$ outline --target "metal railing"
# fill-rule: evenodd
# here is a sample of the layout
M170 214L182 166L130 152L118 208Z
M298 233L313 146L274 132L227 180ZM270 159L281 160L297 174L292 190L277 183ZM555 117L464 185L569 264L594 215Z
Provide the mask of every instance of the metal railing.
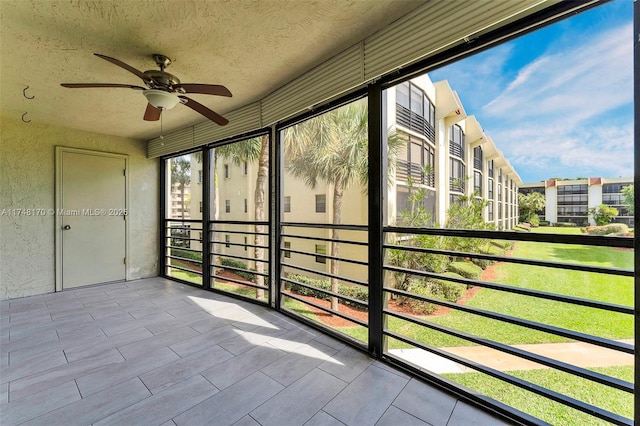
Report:
M166 237L164 244L165 269L164 273L168 276L192 283L198 285L202 285L202 240L200 235L203 231L201 221L192 219L166 219L164 224Z
M398 180L406 182L408 177L411 177L414 183L426 185L431 187L435 187L435 177L434 173L424 173L424 169L420 164L412 163L406 161L400 160L397 161L396 176Z
M423 117L399 104L396 105L397 122L402 125L424 136L432 142L435 141L435 129L434 125L430 123Z
M617 267L603 266L597 260L584 264L519 257L463 249L470 247L484 247L495 241L531 245L552 244L551 250L580 250L583 260L585 247L607 247L619 250L633 249L633 238L579 235L537 234L509 232L385 227L384 232L387 242L383 246L387 254L383 269L386 273L383 290L386 299L403 299L415 304L428 304L439 309L448 310L459 319L448 323L434 317L407 313L388 305L382 310L385 317L383 334L395 344L417 350L429 361L421 365L414 356L407 360L402 353L386 347L386 356L428 376L434 375L427 372L437 360L454 363L464 369L480 373L492 380L498 380L536 395L614 424L631 425L634 421L597 405L538 383L533 378L525 379L474 357L473 348L484 348L500 358L499 354L537 364L539 368L551 369L604 386L603 392L619 392L633 395L634 384L618 377L582 366L579 359L567 360L555 352L541 353L530 346L510 343L498 333L463 326L480 320L492 324L491 330L515 327L523 334L541 332L553 342L564 341L579 342L633 357L634 346L617 338L607 337L607 324L600 327L597 334L592 331L593 324L572 327L545 322L539 319L546 316L527 310L526 303L534 303L552 309L577 309L609 314L633 319L635 307L583 295L577 296L561 287L567 283L560 280L552 291L516 284L520 281L498 282L494 279L469 278L434 271L430 266L444 259L461 261L466 263L479 262L515 265L519 268L514 274L543 274L547 271L557 271L577 274L588 283L593 274L628 278L628 291L633 293L634 270ZM438 282L465 289L476 288L491 295L509 294L523 303L514 311L504 308L487 309L490 304L480 305L467 304L436 294L398 286L398 278L430 283ZM442 336L443 341L458 340L462 349L435 343L428 338L418 336ZM404 264L396 259L405 259L411 254L417 259L432 260L417 267ZM412 326L423 331L417 336L403 331ZM425 246L424 241L429 236L433 241L432 246ZM392 325L391 321L402 323L404 327ZM419 237L423 244L412 244Z

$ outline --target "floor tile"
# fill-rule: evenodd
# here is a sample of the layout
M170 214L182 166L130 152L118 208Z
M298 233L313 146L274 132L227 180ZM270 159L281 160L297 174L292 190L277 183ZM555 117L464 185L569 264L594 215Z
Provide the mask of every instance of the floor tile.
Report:
M465 426L471 424L475 426L490 426L509 425L510 423L496 417L495 417L484 411L465 403L458 401L446 426Z
M35 374L58 366L67 364L67 360L62 350L58 349L54 349L54 350L43 352L26 360L13 362L9 359L10 365L7 367L0 368L0 383L5 383Z
M315 415L307 422L303 426L343 426L344 424L330 415L323 411L320 411ZM402 425L397 425L400 426Z
M188 356L218 345L222 345L232 339L237 338L245 333L230 325L227 325L202 334L198 334L175 344L171 345L171 349L177 353L182 357Z
M191 337L199 335L196 331L187 326L182 326L151 337L119 347L118 349L120 352L127 360L135 358L154 351L154 350L170 346L179 342L186 340Z
M44 414L81 399L75 381L71 380L58 385L10 402L4 405L0 411L0 424L5 425L16 425L24 422Z
M168 421L210 397L218 392L215 387L200 375L196 375L144 400L95 423L96 426L117 425L156 426Z
M315 369L294 383L253 411L249 414L263 426L290 424L301 425L311 418L343 389L348 384L321 370Z
M282 384L288 386L324 362L324 361L337 352L337 350L328 346L313 341L308 344L303 345L294 352L290 353L261 370L263 372Z
M435 426L446 425L456 404L455 398L443 392L439 392L436 388L416 379L412 379L392 404L398 408Z
M369 366L373 361L373 359L361 352L349 347L345 347L320 365L319 368L345 381L350 382Z
M231 425L259 406L282 390L284 387L262 373L256 372L206 400L173 419L178 426L189 426L210 424L214 418L216 426Z
M396 426L400 425L405 426L430 426L429 424L391 405L376 424L376 426Z
M24 424L24 426L34 426L39 425L43 426L62 425L90 425L97 421L117 412L152 395L138 378L133 378L110 388L57 409L34 419Z
M407 384L408 380L387 371L374 366L370 366L350 384L324 408L324 411L348 425L374 425L384 413L391 403Z

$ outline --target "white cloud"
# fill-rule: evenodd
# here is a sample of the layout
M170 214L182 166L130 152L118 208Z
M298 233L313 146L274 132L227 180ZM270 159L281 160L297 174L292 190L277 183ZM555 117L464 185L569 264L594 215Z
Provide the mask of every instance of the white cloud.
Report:
M523 68L512 82L498 95L484 106L484 112L490 116L498 116L510 120L534 120L542 118L546 120L567 122L573 125L607 111L632 102L632 92L631 87L633 66L632 41L633 35L631 23L594 36L589 44L572 47L542 56Z

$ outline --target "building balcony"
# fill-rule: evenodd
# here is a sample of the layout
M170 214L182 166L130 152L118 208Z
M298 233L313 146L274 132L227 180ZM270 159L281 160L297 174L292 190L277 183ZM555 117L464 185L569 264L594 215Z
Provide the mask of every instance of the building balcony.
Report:
M435 127L423 117L411 111L405 107L399 104L396 104L396 119L398 123L426 137L429 141L434 142L435 140Z

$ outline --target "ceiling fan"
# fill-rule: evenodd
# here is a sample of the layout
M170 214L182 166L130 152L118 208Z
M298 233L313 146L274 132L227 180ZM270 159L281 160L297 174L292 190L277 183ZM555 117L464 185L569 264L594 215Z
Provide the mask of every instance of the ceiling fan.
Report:
M181 83L177 77L165 71L172 61L164 55L154 54L153 57L160 70L149 70L142 72L131 66L117 59L100 54L93 54L124 69L141 78L147 88L134 85L110 83L62 83L61 86L68 88L128 88L142 91L148 102L144 117L145 121L156 121L160 119L162 111L170 109L180 103L194 110L219 125L226 125L228 120L205 106L183 95L190 93L214 95L232 97L231 93L225 86L195 83Z

